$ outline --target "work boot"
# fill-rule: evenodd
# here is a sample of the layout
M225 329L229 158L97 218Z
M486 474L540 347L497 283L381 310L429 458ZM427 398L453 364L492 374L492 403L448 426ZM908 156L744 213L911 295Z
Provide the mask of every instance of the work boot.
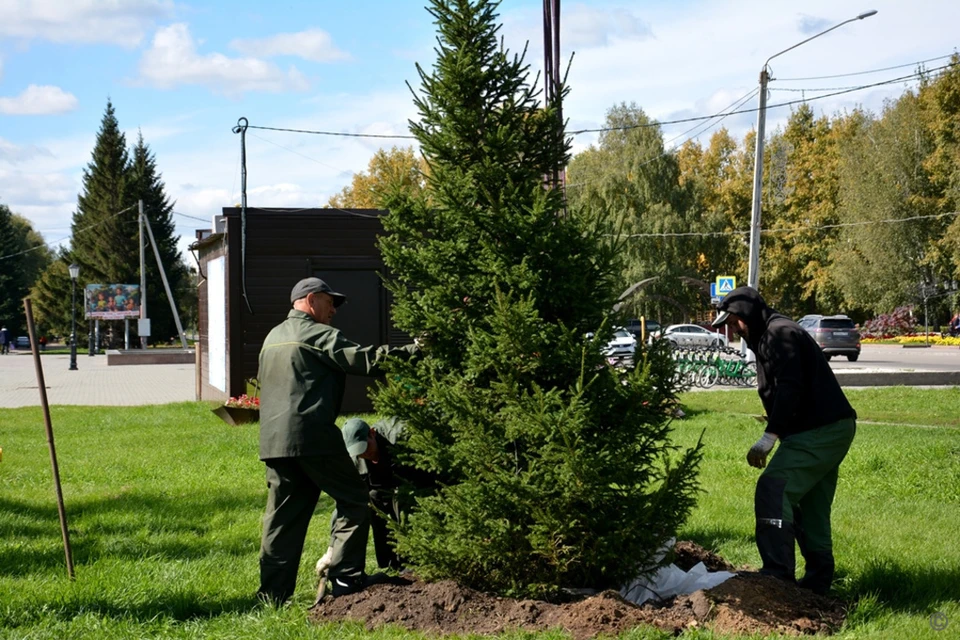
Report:
M835 569L835 561L831 551L807 551L804 555L806 562L805 576L797 582L799 587L810 590L819 595L825 595L831 587Z
M795 539L793 525L780 519L773 519L759 518L756 525L756 542L763 564L760 574L770 575L795 584Z

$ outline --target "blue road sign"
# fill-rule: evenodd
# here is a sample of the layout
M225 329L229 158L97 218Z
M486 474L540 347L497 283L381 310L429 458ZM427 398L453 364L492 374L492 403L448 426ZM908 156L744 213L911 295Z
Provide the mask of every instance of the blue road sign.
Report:
M710 298L714 298L718 297L717 292L717 285L715 281L714 283L710 283Z
M716 280L716 294L721 297L725 296L736 288L736 276L718 276Z

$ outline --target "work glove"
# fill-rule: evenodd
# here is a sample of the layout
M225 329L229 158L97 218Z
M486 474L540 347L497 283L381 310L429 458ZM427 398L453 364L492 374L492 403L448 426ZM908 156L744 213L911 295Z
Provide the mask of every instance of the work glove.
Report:
M317 561L316 570L317 575L321 580L326 576L332 561L332 547L327 549L326 553Z
M765 432L763 436L749 449L747 456L747 460L750 465L756 468L764 468L766 465L766 459L768 455L773 448L779 436L769 432Z

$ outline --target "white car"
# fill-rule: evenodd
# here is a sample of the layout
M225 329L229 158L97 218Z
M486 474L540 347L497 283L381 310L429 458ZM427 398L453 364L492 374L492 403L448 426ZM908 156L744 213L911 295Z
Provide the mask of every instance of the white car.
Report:
M655 335L651 335L651 344L654 339L667 339L675 346L707 346L724 347L728 346L728 341L725 335L691 324L679 324L670 326Z
M615 328L615 330L612 338L603 349L603 354L609 358L613 358L632 357L635 353L637 341L635 335L623 328Z

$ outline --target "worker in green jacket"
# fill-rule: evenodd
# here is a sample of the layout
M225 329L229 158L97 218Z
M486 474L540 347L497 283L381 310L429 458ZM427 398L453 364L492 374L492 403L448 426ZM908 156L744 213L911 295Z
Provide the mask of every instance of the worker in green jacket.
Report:
M291 293L292 309L285 320L270 331L259 354L260 408L260 458L265 462L268 493L260 556L260 585L257 596L281 603L293 594L307 530L321 491L334 498L337 514L331 533L333 551L328 574L334 596L355 592L364 586L365 553L370 523L367 488L351 460L335 422L341 406L346 374L373 376L387 355L407 357L417 351L414 345L397 348L361 346L343 337L330 323L346 296L331 289L323 280L313 277L298 281Z
M413 493L434 490L439 484L439 476L432 472L417 468L403 457L406 440L404 423L394 416L377 422L371 425L359 418L348 419L342 428L342 435L348 452L369 491L372 530L377 564L382 569L402 570L405 565L394 549L395 542L388 524L388 519L399 522L403 513L408 513L413 505ZM333 554L332 545L316 564L316 571L322 581L328 570Z

